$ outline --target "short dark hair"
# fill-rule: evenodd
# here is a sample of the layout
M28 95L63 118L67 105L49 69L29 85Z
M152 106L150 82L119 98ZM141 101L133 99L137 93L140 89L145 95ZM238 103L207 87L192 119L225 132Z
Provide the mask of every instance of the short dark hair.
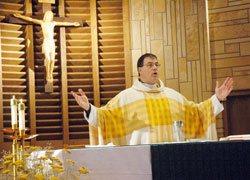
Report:
M138 59L137 64L137 71L139 67L143 67L144 61L145 58L149 57L153 59L157 59L157 56L151 53L146 53L144 54ZM139 71L138 74L140 77Z

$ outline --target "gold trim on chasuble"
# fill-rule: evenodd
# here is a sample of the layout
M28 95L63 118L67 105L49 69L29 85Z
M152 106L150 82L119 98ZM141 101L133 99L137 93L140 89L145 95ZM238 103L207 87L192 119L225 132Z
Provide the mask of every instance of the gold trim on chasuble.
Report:
M183 131L187 139L190 138L205 138L205 134L209 126L213 123L215 123L215 119L211 99L208 100L198 106L197 106L190 101L184 100L184 105L177 101L166 97L165 93L157 91L158 92L143 92L145 99L137 100L120 107L120 100L118 96L113 99L103 108L97 109L98 123L105 144L112 142L115 145L126 145L130 143L127 140L127 136L132 134L134 131L149 127L150 141L151 143L168 142L172 142L172 125L175 120L184 121Z

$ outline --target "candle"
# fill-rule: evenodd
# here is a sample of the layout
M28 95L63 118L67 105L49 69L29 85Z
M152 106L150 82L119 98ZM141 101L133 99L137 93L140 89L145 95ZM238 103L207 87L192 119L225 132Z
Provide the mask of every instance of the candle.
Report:
M22 103L22 98L21 101L18 105L19 115L19 130L25 130L25 106L23 102Z
M16 127L14 126L17 125L17 100L14 95L12 99L11 100L11 104L10 102L11 106L11 120L12 128Z

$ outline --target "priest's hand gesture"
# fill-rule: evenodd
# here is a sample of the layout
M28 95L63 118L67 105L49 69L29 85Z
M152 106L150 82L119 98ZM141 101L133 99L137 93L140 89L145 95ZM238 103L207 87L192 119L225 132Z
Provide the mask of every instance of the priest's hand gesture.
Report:
M233 82L232 78L227 77L226 79L220 87L219 88L219 83L217 80L216 83L215 93L219 101L221 101L225 100L228 95L229 95L233 88Z
M78 95L72 91L71 92L71 93L74 97L77 102L84 110L88 111L90 107L88 98L87 97L83 91L82 89L78 89L78 90L80 94L81 95Z

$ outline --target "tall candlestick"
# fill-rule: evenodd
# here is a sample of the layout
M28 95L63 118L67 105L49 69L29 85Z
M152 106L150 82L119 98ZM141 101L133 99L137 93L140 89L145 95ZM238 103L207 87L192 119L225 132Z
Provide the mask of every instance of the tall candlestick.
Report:
M17 129L17 100L14 95L13 98L12 98L10 103L11 105L11 119L12 129Z
M25 106L23 102L22 103L22 98L21 101L18 105L19 115L19 128L20 132L21 130L25 130Z

